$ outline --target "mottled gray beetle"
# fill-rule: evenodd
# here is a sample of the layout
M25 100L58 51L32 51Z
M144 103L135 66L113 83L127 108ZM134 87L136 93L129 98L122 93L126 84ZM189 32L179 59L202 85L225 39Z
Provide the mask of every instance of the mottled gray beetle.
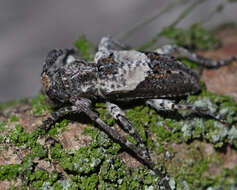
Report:
M127 148L137 158L159 175L161 179L165 177L155 166L149 155L143 140L137 133L135 128L127 118L124 113L114 102L125 102L133 100L144 100L145 103L157 110L191 109L195 112L210 116L224 123L226 122L217 115L213 115L207 110L192 105L182 104L175 104L173 100L177 98L200 92L200 81L198 75L175 58L170 55L175 52L180 54L184 57L208 67L213 68L228 64L235 58L227 60L215 61L207 59L190 52L184 48L172 45L167 45L158 49L154 52L143 52L132 50L117 50L111 49L112 45L123 47L122 45L108 37L104 37L99 44L98 51L95 56L94 62L87 62L81 59L73 50L63 49L55 49L49 52L46 58L41 76L44 90L49 99L60 109L44 121L41 128L47 128L51 125L58 119L66 114L83 112L91 118L100 127L116 141ZM90 109L91 103L97 101L105 101L107 104L107 109L116 121L118 121L125 131L132 135L139 144L139 147L132 144L100 119L97 114ZM170 189L167 180L162 180L167 189Z

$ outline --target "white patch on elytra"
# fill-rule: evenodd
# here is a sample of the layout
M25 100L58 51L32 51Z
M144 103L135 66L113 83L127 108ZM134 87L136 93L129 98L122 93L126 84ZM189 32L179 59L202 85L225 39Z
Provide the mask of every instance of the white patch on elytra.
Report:
M148 60L147 56L143 53L139 52L135 50L131 50L127 51L123 50L125 51L114 51L114 58L116 62L135 62L133 61L142 62L147 62Z
M116 68L119 70L116 74L109 76L114 79L105 79L99 80L100 85L101 84L105 84L104 86L100 86L100 88L102 88L104 92L109 93L115 91L130 91L134 90L137 86L139 84L148 76L148 71L150 71L151 70L148 64L150 60L145 54L134 50L129 50L131 51L113 51L113 55L114 59L115 62L120 64L120 67Z

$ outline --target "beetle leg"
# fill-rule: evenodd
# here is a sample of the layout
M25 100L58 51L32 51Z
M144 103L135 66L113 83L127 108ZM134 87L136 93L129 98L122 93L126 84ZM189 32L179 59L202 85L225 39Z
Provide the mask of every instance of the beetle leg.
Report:
M107 105L107 109L112 117L122 125L120 125L123 129L123 130L130 134L136 141L139 144L143 151L143 154L150 158L149 154L144 141L139 135L136 129L132 124L126 117L124 112L116 105L112 103L108 102L105 104Z
M190 51L180 46L174 45L166 45L159 48L154 51L160 54L169 54L178 53L180 56L192 61L198 64L207 68L217 68L226 65L230 64L232 62L237 60L237 58L236 57L232 57L228 59L218 60L214 60L207 58L204 57Z
M123 44L120 42L114 39L110 36L104 36L106 37L102 37L100 41L98 46L98 50L95 55L94 59L95 63L98 63L98 60L109 57L114 51L122 50L126 50L130 48L127 45Z
M90 101L86 99L81 99L76 101L74 106L65 107L61 108L51 116L44 120L42 125L41 126L37 128L35 132L38 132L38 130L47 129L59 119L67 114L84 112L90 119L98 124L98 127L104 131L122 146L127 148L132 154L133 155L143 163L150 169L153 170L160 179L160 183L166 187L166 189L170 190L171 189L166 175L158 168L156 167L154 162L152 161L150 157L148 157L144 151L131 143L124 137L122 136L109 126L104 123L98 116L98 115L89 108L90 106Z
M224 124L228 124L228 122L226 120L222 119L220 115L218 114L211 113L211 111L207 108L205 108L197 106L190 104L175 104L173 101L165 99L150 99L146 101L146 104L152 107L158 111L163 110L167 111L182 110L191 110L196 113L201 115L208 116L217 120Z
M120 49L121 50L126 50L131 49L128 46L115 39L110 36L106 36L102 37L99 43L98 48L99 52L102 49L113 50L113 47L116 47Z
M70 113L80 112L76 106L69 106L67 107L63 107L61 108L50 116L45 120L44 120L42 125L40 126L39 127L40 130L46 130L52 125L59 119L64 116Z
M131 143L123 136L120 135L117 131L113 129L102 121L95 112L94 112L85 104L84 99L80 100L79 100L75 103L79 110L83 112L93 121L98 124L98 127L102 129L104 131L111 137L121 145L124 147L125 147L137 158L142 162L150 169L154 171L159 177L161 179L160 182L165 186L167 190L169 190L171 189L169 185L168 181L165 175L160 169L156 167L154 162L145 154L144 155L144 151Z
M77 100L76 103L77 108L78 106L78 110L80 110L90 117L90 119L98 124L102 130L103 130L110 136L118 142L129 149L131 151L139 158L146 163L151 162L151 159L144 154L144 151L138 148L134 145L129 142L126 138L122 136L109 126L102 121L95 112L92 111L89 107L85 105L84 99L80 100Z

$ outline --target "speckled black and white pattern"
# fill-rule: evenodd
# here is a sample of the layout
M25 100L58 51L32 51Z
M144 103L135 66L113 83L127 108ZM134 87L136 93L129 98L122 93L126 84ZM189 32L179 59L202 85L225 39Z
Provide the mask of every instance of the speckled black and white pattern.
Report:
M143 100L148 105L158 110L167 110L188 109L198 113L212 117L221 122L227 122L209 111L194 105L182 104L174 104L176 99L185 96L197 93L201 90L199 77L197 74L175 58L170 55L176 51L183 56L204 66L209 67L218 67L229 63L236 58L232 58L228 60L215 61L201 57L183 48L172 45L167 45L156 50L156 52L142 52L134 50L116 50L112 48L113 44L122 47L126 46L114 41L109 37L104 37L99 44L98 49L93 62L87 62L81 59L74 50L62 49L54 49L47 55L41 76L44 91L48 97L55 106L60 108L57 112L47 119L40 128L46 128L53 124L55 121L66 114L77 112L83 112L110 136L135 155L140 160L158 175L166 189L171 189L165 176L159 169L155 168L155 164L151 159L145 145L143 139L139 136L131 122L127 119L125 114L114 102L120 101ZM134 137L139 146L132 145L129 141L103 122L96 113L90 109L92 102L103 101L107 102L107 108L111 115L120 125L124 130Z
M67 50L58 50L58 58L53 65L49 62L51 54L47 57L46 62L42 76L42 81L44 81L46 93L53 99L57 100L60 102L69 102L71 97L78 98L83 97L91 99L98 99L128 101L134 99L145 99L165 97L173 98L191 94L198 92L200 89L200 84L198 75L174 58L156 53L148 52L141 52L133 50L125 51L111 51L108 57L103 56L97 60L97 63L89 63L74 57L73 54L68 54Z
M109 49L110 45L108 36L101 40L98 51L95 57L95 60L99 68L98 72L99 76L98 81L99 92L107 99L112 100L128 101L134 99L138 99L163 98L167 97L172 98L188 95L196 93L200 90L200 85L199 78L196 73L177 60L175 58L165 54L161 54L153 52L141 52L133 50L113 50Z

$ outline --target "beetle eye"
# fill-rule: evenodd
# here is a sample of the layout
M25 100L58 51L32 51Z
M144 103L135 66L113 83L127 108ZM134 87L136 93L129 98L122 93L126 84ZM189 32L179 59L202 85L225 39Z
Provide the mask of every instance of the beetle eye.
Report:
M44 66L43 67L43 72L48 72L46 71L52 70L58 67L60 67L60 64L65 63L66 63L67 60L69 56L75 52L73 49L54 49L50 51L46 57ZM69 59L69 61L72 61L72 59ZM53 69L52 67L53 65Z
M43 67L43 71L47 71L57 60L59 56L60 57L62 54L63 56L63 50L61 49L54 49L50 51L46 57L44 66Z

